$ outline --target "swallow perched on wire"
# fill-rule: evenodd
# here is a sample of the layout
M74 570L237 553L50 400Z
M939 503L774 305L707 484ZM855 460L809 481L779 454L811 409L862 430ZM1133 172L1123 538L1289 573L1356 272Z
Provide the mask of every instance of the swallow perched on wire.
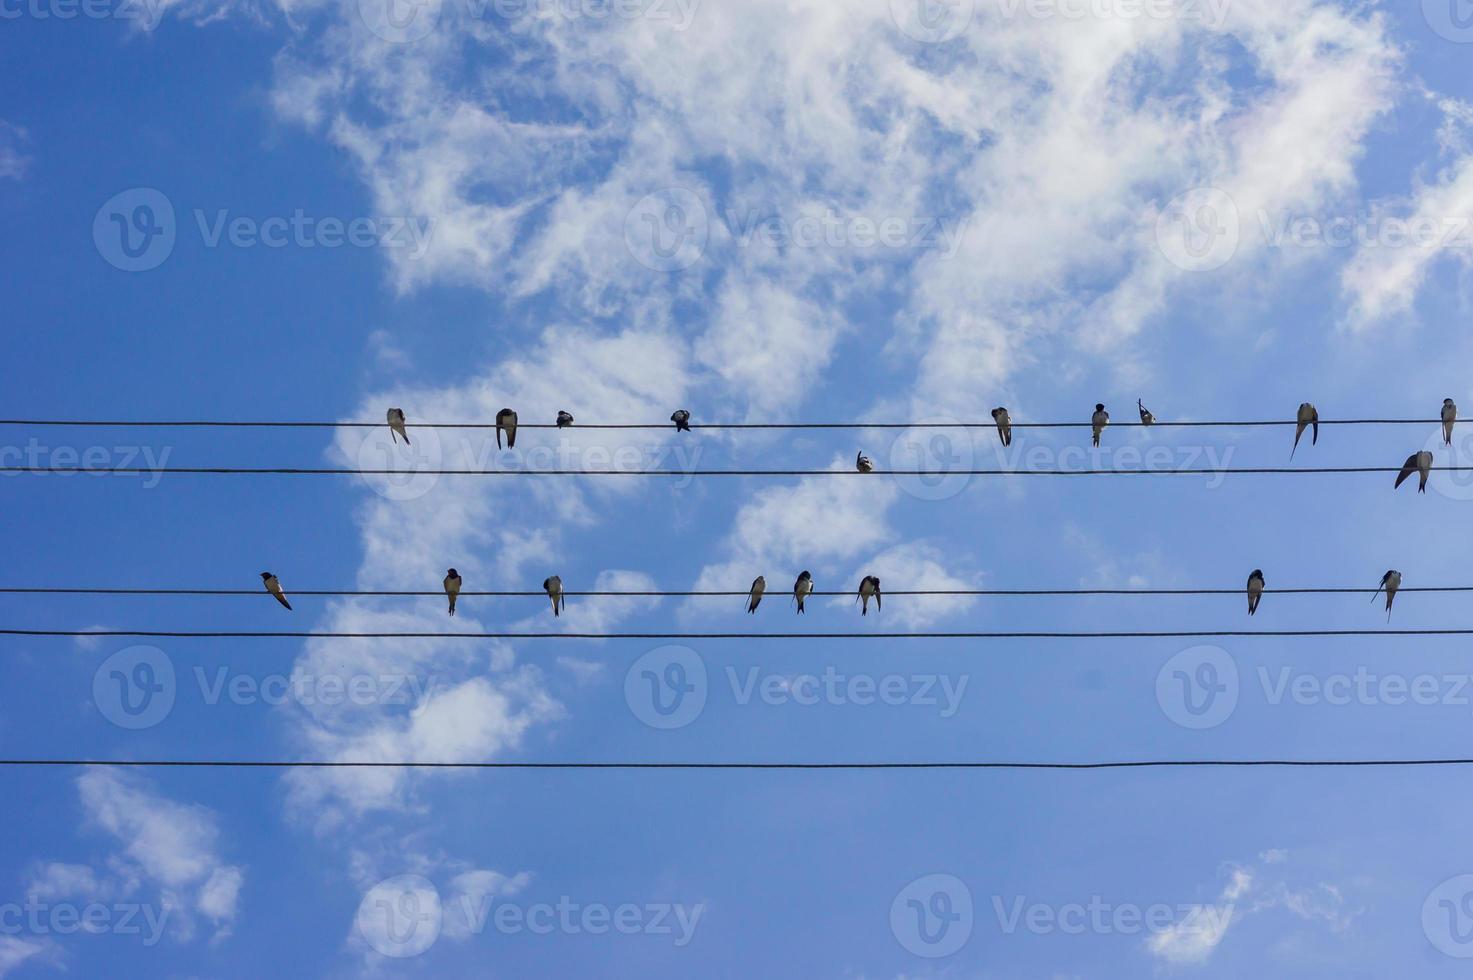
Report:
M1155 418L1151 412L1144 407L1142 401L1138 398L1138 408L1142 425L1148 427L1155 425Z
M1390 570L1385 573L1377 590L1373 596L1372 603L1384 588L1386 595L1386 609L1388 623L1390 618L1395 595L1402 584L1402 576L1400 572L1395 570Z
M671 415L671 421L675 423L677 431L691 432L689 423L691 416L689 411L682 409L675 412Z
M1255 569L1250 575L1247 582L1248 609L1250 616L1255 615L1266 585L1264 575L1261 569Z
M765 577L759 575L753 582L749 594L749 600L747 611L750 615L755 613L765 591L766 586Z
M862 615L867 615L867 608L869 599L874 598L878 612L881 608L882 598L881 594L880 579L875 576L867 576L861 581L857 595L857 601L862 602Z
M801 614L805 613L805 598L812 593L814 588L812 577L809 571L805 570L800 575L795 583L793 594L797 604L797 612Z
M859 473L869 473L874 471L874 462L861 452L857 455L856 464L856 468Z
M285 595L277 576L268 571L260 573L266 590L277 599L280 604L290 611L292 607Z
M1415 471L1419 474L1419 493L1425 493L1427 483L1434 459L1433 453L1429 451L1421 451L1410 456L1403 465L1395 482L1395 488L1399 488Z
M1445 445L1452 446L1453 431L1457 420L1457 406L1453 399L1446 397L1441 410L1441 418Z
M443 581L444 590L448 598L448 613L451 618L455 616L457 598L462 586L462 580L456 569L450 567Z
M558 428L562 428L571 427L574 423L574 416L566 411L559 411L557 415L556 424Z
M507 448L514 448L517 429L517 413L509 408L505 408L497 413L495 423L498 449L501 449L501 436L504 431L507 437Z
M1091 420L1093 443L1096 447L1100 446L1102 432L1109 423L1110 417L1103 404L1097 404Z
M565 599L560 576L555 575L546 579L543 584L544 590L550 599L555 616L560 616L561 609L565 607Z
M1012 439L1012 430L1010 417L1007 407L998 407L992 411L991 415L995 422L1000 439L1004 447L1010 447Z
M406 425L406 416L401 408L390 408L387 413L387 422L391 429L391 440L397 441L395 434L404 439L406 445L410 444L410 440L407 434Z
M1291 455L1292 459L1302 436L1307 428L1312 426L1312 445L1317 445L1317 440L1319 424L1319 413L1313 404L1306 402L1299 407L1296 419L1296 429L1294 445Z

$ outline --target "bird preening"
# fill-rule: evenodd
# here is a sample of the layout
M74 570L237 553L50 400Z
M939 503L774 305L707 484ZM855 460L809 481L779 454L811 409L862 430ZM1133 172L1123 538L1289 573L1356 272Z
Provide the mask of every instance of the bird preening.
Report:
M867 615L869 600L873 597L878 612L881 608L882 597L881 592L880 579L875 576L866 576L861 581L857 595L857 602L862 602L862 615Z
M671 421L675 423L677 431L691 432L690 423L691 413L686 410L682 409L675 412L671 415Z
M1148 427L1155 425L1155 418L1151 412L1144 407L1141 399L1138 399L1138 408L1142 425Z
M556 424L558 428L564 428L571 427L574 423L574 416L566 411L559 411L556 420Z
M456 610L456 601L462 585L462 579L455 568L449 568L443 582L444 589L448 599L448 615L454 618Z
M1377 596L1384 590L1386 597L1385 607L1387 614L1387 621L1389 622L1395 596L1402 583L1402 576L1400 572L1395 570L1390 570L1385 573L1375 594L1373 594L1372 600L1373 604Z
M562 583L560 576L555 575L546 579L543 584L543 589L550 599L555 616L560 616L561 611L565 606L565 598L563 594Z
M505 408L497 413L495 423L498 449L502 448L501 439L503 431L507 437L507 448L515 448L517 425L517 413L509 408Z
M753 582L748 596L749 600L747 608L748 614L754 614L763 596L766 586L765 577L759 575Z
M1000 439L1004 447L1010 447L1012 439L1012 424L1007 407L998 407L992 411L991 415L995 422Z
M1255 615L1266 585L1262 569L1255 569L1250 575L1247 584L1248 608L1250 617Z
M1320 421L1318 411L1313 404L1307 402L1300 405L1297 413L1294 446L1291 452L1291 460L1297 451L1300 440L1307 428L1312 428L1312 445L1317 445L1318 430Z
M856 468L859 473L869 473L874 471L874 462L861 451L857 456L856 461Z
M273 573L267 571L260 574L267 591L276 598L278 602L290 611L292 607L285 595L278 579Z
M397 443L397 437L402 437L406 445L410 445L410 440L407 434L405 413L399 408L389 408L387 414L387 421L391 431L391 440Z
M1419 493L1425 493L1428 480L1432 467L1434 459L1433 453L1429 451L1422 451L1409 456L1396 478L1394 488L1399 488L1415 471L1419 476Z
M797 613L805 614L805 600L813 591L814 586L810 571L804 570L799 576L795 583L793 595L797 605Z
M1091 420L1093 445L1097 447L1101 445L1101 437L1104 429L1108 426L1110 418L1104 404L1097 404Z

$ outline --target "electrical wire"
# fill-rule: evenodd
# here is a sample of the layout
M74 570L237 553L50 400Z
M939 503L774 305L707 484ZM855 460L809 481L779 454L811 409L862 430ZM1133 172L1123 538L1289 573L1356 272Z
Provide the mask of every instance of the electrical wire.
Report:
M168 428L273 428L292 429L376 428L387 427L385 422L345 421L120 420L0 419L0 426ZM996 422L919 421L910 422L732 423L690 423L691 430L802 430L933 429L996 429ZM1221 421L1157 421L1150 428L1236 428L1297 426L1297 420ZM1441 419L1368 419L1319 420L1321 426L1352 425L1441 425ZM570 428L604 430L670 430L673 422L657 423L577 423ZM495 422L409 422L407 428L495 430ZM1012 422L1012 429L1090 429L1093 422ZM555 423L518 423L518 429L559 429ZM1111 421L1111 429L1148 427L1142 422Z
M396 639L617 640L806 640L829 639L901 640L1129 639L1291 638L1384 636L1399 637L1436 637L1473 636L1473 629L1457 628L1434 629L1240 630L1171 631L1075 631L859 632L763 633L738 632L363 632L242 630L230 631L181 631L102 629L80 630L59 630L0 628L0 636L102 638L242 639Z
M1288 759L1218 760L1156 760L1092 762L741 762L411 762L244 760L118 760L46 758L0 759L0 767L213 768L256 769L416 769L439 770L612 770L817 771L1003 770L1024 771L1089 771L1150 769L1225 768L1394 768L1473 767L1473 759L1294 760Z
M690 478L723 477L873 477L887 475L897 477L1070 477L1111 476L1122 477L1264 475L1399 474L1402 467L1265 467L1247 468L1215 467L1156 470L1055 469L878 470L863 474L857 470L618 470L521 469L499 470L303 468L280 467L127 467L91 468L76 466L0 466L0 474L24 474L117 476L214 475L289 476L385 476L418 477L430 476L529 477L606 477ZM1430 472L1473 473L1473 466L1433 466Z
M1245 596L1246 588L1154 589L884 590L883 597L1018 597ZM262 589L106 588L0 587L0 595L94 595L207 597L268 596ZM748 597L751 590L713 591L565 591L561 594L567 597ZM332 590L290 589L289 597L446 597L444 590ZM1382 590L1375 588L1265 588L1263 595L1372 595ZM462 590L457 597L547 598L546 591L478 591ZM1401 587L1397 593L1473 593L1473 586ZM816 591L806 594L811 597L854 597L856 591ZM781 591L764 592L764 598L789 595Z

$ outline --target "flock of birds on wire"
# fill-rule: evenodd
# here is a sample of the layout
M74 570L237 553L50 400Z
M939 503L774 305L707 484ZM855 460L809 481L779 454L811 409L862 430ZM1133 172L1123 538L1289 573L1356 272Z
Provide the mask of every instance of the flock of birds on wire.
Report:
M1433 461L1433 453L1422 450L1407 459L1394 484L1399 488L1414 472L1420 475L1419 492L1424 492ZM1320 420L1316 407L1307 401L1298 408L1292 457L1306 431L1310 431L1312 446L1317 444ZM865 616L872 599L878 612L882 606L881 580L869 574L862 579L855 596ZM1388 622L1396 595L1402 584L1402 573L1393 569L1383 575L1372 602L1384 592ZM498 447L505 432L508 447L515 448L517 412L505 408L495 416ZM1248 615L1255 615L1266 586L1263 570L1255 569L1247 580ZM805 569L796 580L792 592L798 614L805 613L805 602L814 590L813 576ZM555 616L560 616L566 601L560 575L545 579L542 588L548 596ZM455 615L457 599L462 587L462 577L451 567L443 581L450 617ZM409 445L406 415L400 408L389 408L386 418L394 439L401 438ZM1445 444L1451 445L1458 407L1450 397L1443 402L1441 417ZM999 407L991 413L1004 446L1012 445L1012 424L1007 408ZM1097 404L1091 420L1093 444L1097 447L1111 419L1103 404ZM288 611L292 608L277 576L270 572L260 573L265 587ZM754 615L767 589L765 576L756 577L748 595L747 612ZM681 409L670 416L678 431L690 432L691 412ZM855 464L859 472L874 472L874 462L860 451ZM1156 423L1154 415L1138 400L1141 423L1149 427ZM559 411L556 421L557 428L571 427L575 420L569 412Z
M1434 453L1424 449L1409 456L1403 464L1393 486L1397 489L1415 473L1419 478L1418 492L1424 494L1434 462ZM1297 409L1295 437L1290 459L1294 457L1303 435L1310 430L1312 445L1317 445L1320 421L1318 410L1312 403L1304 402ZM494 417L498 450L505 433L508 447L514 449L519 417L514 410L505 407ZM1459 409L1452 398L1445 398L1440 413L1444 443L1450 447ZM998 407L991 412L1003 447L1012 445L1012 421L1007 407ZM1110 415L1103 403L1098 403L1091 417L1092 445L1100 446L1103 433L1110 423ZM410 444L405 413L399 408L390 408L386 415L393 439L403 438L406 444ZM677 432L691 432L691 413L681 408L670 416ZM872 458L859 451L855 464L859 473L870 473L876 471ZM1138 398L1137 402L1141 425L1150 427L1156 424L1156 418ZM556 428L571 428L576 420L568 411L559 411L556 418Z

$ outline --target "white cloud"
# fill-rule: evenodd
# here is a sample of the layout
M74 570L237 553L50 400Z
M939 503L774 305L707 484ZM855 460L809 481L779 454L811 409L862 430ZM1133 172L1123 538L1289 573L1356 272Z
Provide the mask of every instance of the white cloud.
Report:
M19 180L24 177L31 161L30 157L22 149L29 141L28 133L25 129L0 119L0 179L6 178Z
M4 977L23 965L31 961L44 962L56 960L59 950L52 941L22 939L11 936L0 936L0 977Z
M243 868L225 863L218 849L219 828L216 814L206 807L176 802L157 793L143 780L100 768L78 777L77 784L87 823L112 835L122 848L108 859L106 873L82 864L51 862L37 866L27 892L43 900L107 901L121 896L144 897L167 915L165 923L175 937L185 942L193 937L196 919L202 917L213 926L212 941L228 937L239 910L239 891L244 880Z

